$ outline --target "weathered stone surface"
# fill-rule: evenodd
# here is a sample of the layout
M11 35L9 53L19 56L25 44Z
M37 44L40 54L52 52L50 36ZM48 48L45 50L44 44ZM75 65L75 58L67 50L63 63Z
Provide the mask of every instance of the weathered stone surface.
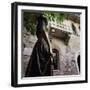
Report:
M32 52L33 48L29 48L25 47L23 51L23 55L26 56L24 55L30 56Z

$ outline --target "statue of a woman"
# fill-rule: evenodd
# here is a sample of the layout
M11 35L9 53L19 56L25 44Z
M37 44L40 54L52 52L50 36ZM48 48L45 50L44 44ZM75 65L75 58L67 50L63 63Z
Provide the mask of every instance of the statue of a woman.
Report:
M38 39L33 49L32 54L31 56L26 70L25 77L29 77L42 76L51 76L52 71L51 68L51 59L52 53L51 55L52 51L51 46L48 35L48 27L47 29L48 22L46 18L42 16L39 16L38 19L37 29L36 34Z

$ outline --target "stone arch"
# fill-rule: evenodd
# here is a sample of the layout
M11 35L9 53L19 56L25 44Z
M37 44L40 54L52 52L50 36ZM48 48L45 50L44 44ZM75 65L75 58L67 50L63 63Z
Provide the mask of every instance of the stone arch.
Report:
M79 70L80 73L80 65L81 67L80 62L80 55L78 55L77 58L77 62Z
M76 28L74 24L72 22L72 29L75 35L76 34L77 34Z
M79 74L81 69L80 66L81 68L81 64L80 61L81 63L80 56L80 52L79 50L76 54L76 60L78 71Z

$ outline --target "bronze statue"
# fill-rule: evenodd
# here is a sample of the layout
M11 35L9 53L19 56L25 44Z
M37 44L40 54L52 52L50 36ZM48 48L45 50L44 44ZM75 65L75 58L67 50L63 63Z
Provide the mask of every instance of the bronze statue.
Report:
M29 77L42 76L51 76L52 71L51 68L51 58L52 54L50 53L52 53L49 40L48 35L48 27L47 29L48 22L46 18L41 15L41 16L38 17L38 21L36 34L38 39L33 49L32 54L31 56L26 70L25 77Z

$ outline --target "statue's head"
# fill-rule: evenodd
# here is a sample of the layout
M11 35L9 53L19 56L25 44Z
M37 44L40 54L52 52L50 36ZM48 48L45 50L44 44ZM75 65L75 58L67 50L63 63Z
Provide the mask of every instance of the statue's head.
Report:
M48 27L48 23L47 18L46 18L42 15L40 15L37 20L37 30L36 34L38 38L41 34L41 33L46 32L48 32L49 28Z
M37 26L38 28L36 29L42 30L46 30L48 23L47 18L46 18L42 15L41 14L38 18L37 22L38 22Z

